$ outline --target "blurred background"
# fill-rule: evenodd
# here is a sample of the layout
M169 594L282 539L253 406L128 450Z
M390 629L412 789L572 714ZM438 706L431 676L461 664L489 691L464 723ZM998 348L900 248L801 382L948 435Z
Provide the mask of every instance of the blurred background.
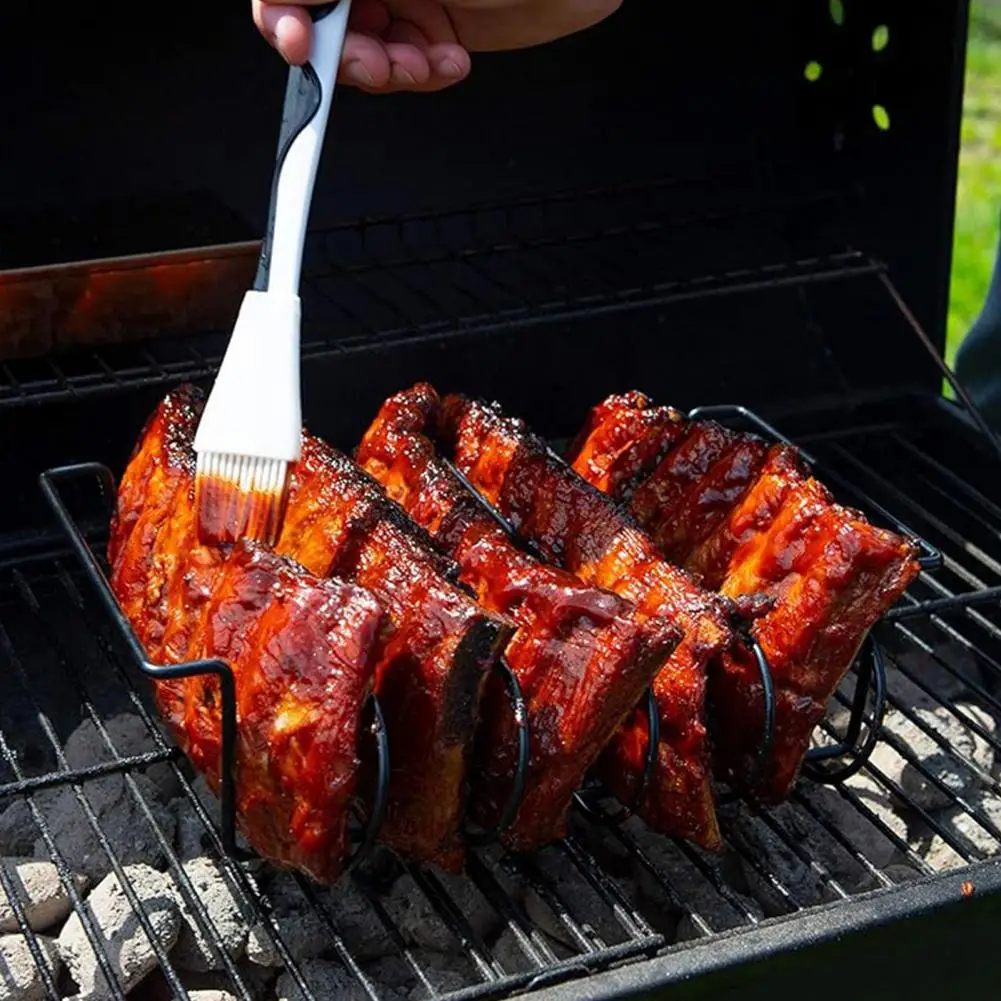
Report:
M998 243L999 218L1001 214L1001 0L972 0L971 7L955 227L948 326L948 362L953 363L956 350L980 311L990 278Z

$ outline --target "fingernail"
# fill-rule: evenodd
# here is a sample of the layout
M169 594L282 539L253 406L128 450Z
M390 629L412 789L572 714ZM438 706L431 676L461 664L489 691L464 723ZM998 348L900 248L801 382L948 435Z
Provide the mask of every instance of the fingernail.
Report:
M443 76L453 78L457 78L463 76L463 71L457 63L449 59L445 59L440 62L437 68L439 73Z
M275 44L279 51L286 55L291 34L295 32L298 28L298 24L294 18L287 14L283 14L277 20L274 25L273 32Z
M361 61L355 60L346 64L344 68L345 76L351 81L356 84L368 86L373 86L374 82L373 77Z
M416 78L408 71L399 67L394 67L394 74L400 84L407 86L416 86Z

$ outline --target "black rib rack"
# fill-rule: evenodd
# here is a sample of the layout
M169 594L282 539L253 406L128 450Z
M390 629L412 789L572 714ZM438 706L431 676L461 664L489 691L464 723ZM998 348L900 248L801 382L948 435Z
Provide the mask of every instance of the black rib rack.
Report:
M372 942L409 975L413 997L497 998L676 949L687 950L722 930L770 926L773 919L822 907L835 927L842 903L863 889L887 889L1001 854L1001 786L988 760L1001 760L1001 614L997 606L1001 561L994 555L1001 517L947 423L933 420L907 430L893 423L813 427L806 441L815 459L857 493L896 516L943 553L943 567L925 571L876 636L887 668L887 718L873 759L831 789L802 779L790 804L766 814L733 805L722 810L728 848L722 860L653 835L634 818L617 825L581 813L567 840L532 857L506 856L494 845L473 849L465 877L446 878L378 851L332 891L285 879L226 856L213 819L214 802L202 800L186 766L163 736L147 700L147 684L75 562L62 548L6 560L0 569L0 643L6 693L0 708L0 808L25 810L41 851L56 860L67 891L103 966L110 965L69 873L65 811L76 804L78 827L90 832L98 852L113 848L101 802L107 782L123 783L118 807L135 819L135 839L160 859L208 941L220 950L221 972L241 999L254 996L243 966L221 955L222 941L181 864L182 856L144 772L165 767L177 786L174 807L190 811L203 833L203 852L217 860L242 908L273 946L305 998L322 997L315 965L296 958L277 896L297 894L299 922L314 921L324 930L324 957L373 999L384 996ZM67 736L83 720L90 720L104 760L81 769L63 753ZM414 906L435 942L454 950L463 965L443 974L415 939ZM855 687L848 678L818 736L819 745L840 740ZM120 746L114 718L124 710L143 720L143 746ZM185 979L162 948L157 959L170 990L183 999ZM36 953L39 947L17 907L14 914ZM960 789L946 772L951 771L974 777ZM0 866L0 884L9 889L12 873ZM970 879L983 886L988 876L970 868ZM888 805L906 803L907 823ZM968 738L958 742L944 727L960 728ZM115 872L131 858L112 859Z

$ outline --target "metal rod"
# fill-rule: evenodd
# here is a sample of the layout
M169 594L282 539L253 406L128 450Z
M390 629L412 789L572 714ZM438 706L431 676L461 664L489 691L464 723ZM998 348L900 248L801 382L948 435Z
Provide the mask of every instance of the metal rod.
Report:
M530 736L528 710L518 678L504 656L495 659L493 667L501 672L510 703L517 734L516 764L510 792L498 819L492 828L481 831L466 830L463 835L471 845L483 845L495 840L514 822L524 797L528 768L530 760Z
M930 337L907 304L887 273L883 271L878 274L879 280L891 297L900 312L941 373L948 382L979 429L1001 458L1001 439L995 434L961 382L936 349Z
M885 665L879 645L870 635L865 642L869 657L863 654L845 739L830 746L813 748L808 752L803 767L804 772L816 782L827 784L841 783L859 771L868 760L878 741L886 706L887 688ZM865 715L871 678L873 693L873 709L866 737L859 746L858 741ZM852 760L838 768L824 768L818 763L849 755Z
M714 417L737 416L749 422L768 437L794 448L810 467L821 472L822 477L833 481L853 492L860 494L871 509L888 522L901 534L910 539L924 553L918 560L923 569L939 569L944 561L941 552L877 502L862 493L855 484L847 481L834 470L822 465L814 455L784 435L758 414L746 407L734 404L697 406L688 412L689 420L707 416Z
M762 689L762 731L751 772L740 785L718 796L717 801L722 804L736 801L752 790L764 774L773 750L776 712L776 692L772 672L766 655L759 642L752 636L747 636L746 643L758 668Z

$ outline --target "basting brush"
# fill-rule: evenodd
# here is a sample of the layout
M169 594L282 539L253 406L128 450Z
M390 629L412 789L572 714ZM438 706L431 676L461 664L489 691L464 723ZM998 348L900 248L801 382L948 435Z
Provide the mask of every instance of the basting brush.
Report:
M201 417L194 441L197 462L195 486L199 537L203 543L231 543L247 537L273 545L280 530L288 487L289 466L299 459L301 430L299 285L304 241L314 183L350 13L350 0L309 8L314 25L311 53L307 64L290 69L272 188L268 226L253 286L245 295L219 371Z

